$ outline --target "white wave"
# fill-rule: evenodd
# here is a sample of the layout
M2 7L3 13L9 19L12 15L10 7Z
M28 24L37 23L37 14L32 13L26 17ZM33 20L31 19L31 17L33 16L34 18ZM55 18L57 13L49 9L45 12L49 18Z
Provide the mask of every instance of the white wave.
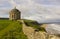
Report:
M47 28L46 26L46 31L50 34L60 34L60 25L58 24L48 24Z

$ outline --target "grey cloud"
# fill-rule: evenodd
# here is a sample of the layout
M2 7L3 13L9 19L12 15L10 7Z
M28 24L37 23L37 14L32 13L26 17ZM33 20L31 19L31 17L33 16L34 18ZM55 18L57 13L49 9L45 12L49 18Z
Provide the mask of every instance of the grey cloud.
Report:
M39 4L51 5L60 5L60 0L32 0Z
M38 4L34 1L33 0L10 0L10 1L8 1L11 4L11 7L8 6L8 8L7 7L4 7L4 8L0 8L4 10L0 10L0 13L5 14L6 16L9 17L7 16L8 14L7 14L9 11L10 10L17 5L17 8L22 12L22 18L24 18L24 19L33 19L33 20L41 21L42 20L42 21L44 20L44 21L48 19L57 19L60 18L60 15L59 14L60 14L60 11L59 12L60 8L56 7L56 6L48 6L48 7L44 5ZM4 8L7 8L7 9L4 9ZM1 12L4 11L4 12ZM10 8L12 8L10 9ZM5 13L6 13L6 14ZM0 16L1 16L1 15Z

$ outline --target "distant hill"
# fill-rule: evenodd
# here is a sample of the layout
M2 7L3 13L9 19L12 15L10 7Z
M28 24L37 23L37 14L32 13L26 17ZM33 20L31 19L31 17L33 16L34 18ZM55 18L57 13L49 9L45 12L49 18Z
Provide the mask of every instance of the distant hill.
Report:
M9 20L9 18L0 18L0 20Z

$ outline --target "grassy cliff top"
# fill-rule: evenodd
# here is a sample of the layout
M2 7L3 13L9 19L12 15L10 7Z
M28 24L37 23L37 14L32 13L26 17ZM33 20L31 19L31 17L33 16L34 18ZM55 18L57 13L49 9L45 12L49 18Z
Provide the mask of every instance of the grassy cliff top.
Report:
M22 23L20 21L16 21L6 20L0 20L0 39L27 39L27 38L26 34L25 36L22 30ZM45 24L39 24L38 22L31 20L24 20L24 22L28 27L32 27L36 29L37 30L41 31L45 31L46 30L42 27L39 26L45 26Z
M27 39L27 38L26 34L25 36L22 30L22 23L17 21L4 20L0 20L0 39Z

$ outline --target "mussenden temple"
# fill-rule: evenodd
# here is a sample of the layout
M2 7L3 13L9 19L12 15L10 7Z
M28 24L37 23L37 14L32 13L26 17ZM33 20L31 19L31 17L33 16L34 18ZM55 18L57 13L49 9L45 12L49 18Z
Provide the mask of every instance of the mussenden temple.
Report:
M21 10L20 12L17 8L16 10L16 7L10 11L9 14L9 18L0 18L0 19L4 19L15 20L20 20L21 18Z

